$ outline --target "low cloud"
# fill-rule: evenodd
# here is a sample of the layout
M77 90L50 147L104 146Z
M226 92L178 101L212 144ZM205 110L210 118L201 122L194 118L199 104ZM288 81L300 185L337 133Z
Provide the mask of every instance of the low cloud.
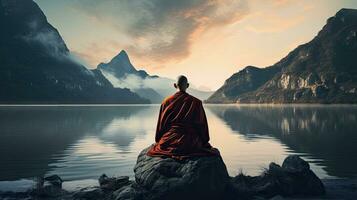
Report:
M37 21L33 21L28 24L29 30L30 28L30 33L21 37L23 40L29 43L33 43L42 46L45 50L48 55L60 61L67 61L76 63L81 70L85 73L93 75L85 66L88 64L80 57L82 56L75 53L69 51L66 45L57 31L57 30L46 27L40 26Z
M112 74L108 72L102 70L103 75L112 83L114 87L123 88L127 88L133 90L133 91L144 88L151 88L158 92L162 95L165 96L170 94L176 90L173 87L173 85L174 81L170 79L164 78L149 78L151 77L143 78L138 76L134 74L129 74L125 75L125 77L119 79Z
M31 30L29 34L23 36L22 39L23 39L28 42L33 42L41 44L42 46L48 50L48 53L56 57L61 56L67 53L68 51L67 47L61 38L60 38L58 33L53 30L49 29L45 29L39 25L39 23L35 20L28 23L29 30L30 29Z

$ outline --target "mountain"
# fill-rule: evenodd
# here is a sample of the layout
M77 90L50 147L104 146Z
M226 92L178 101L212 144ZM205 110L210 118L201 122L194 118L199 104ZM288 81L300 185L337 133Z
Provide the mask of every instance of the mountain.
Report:
M225 81L224 85L216 91L213 95L208 98L207 102L212 103L229 103L234 102L237 96L243 95L249 92L254 91L273 77L277 73L278 69L274 68L260 68L252 66L248 66L240 72L234 74L230 78Z
M110 62L106 63L101 63L97 66L97 70L101 71L106 78L116 87L127 88L144 98L149 99L153 103L157 103L162 102L163 96L153 89L144 84L145 80L155 79L159 77L153 76L148 75L145 71L141 70L136 70L132 64L126 52L123 49L119 54L114 57Z
M116 77L121 78L127 75L128 74L133 74L143 78L149 77L149 75L143 70L136 70L135 68L130 61L129 57L126 52L123 49L119 54L114 57L109 63L101 63L98 65L98 69L109 72L116 76ZM157 77L152 77L155 78Z
M163 77L149 75L146 71L142 70L138 70L134 67L130 61L128 54L123 50L111 60L107 63L101 63L97 66L97 70L101 71L106 78L116 87L124 88L128 88L142 97L148 99L153 103L161 103L164 97L168 96L174 93L175 89L173 86L175 80ZM213 93L196 89L193 85L188 90L189 93L203 100L209 97Z
M357 10L353 9L341 9L335 16L328 19L327 23L314 39L307 43L299 46L276 64L265 68L258 68L249 66L235 74L225 81L224 85L215 92L207 101L209 103L312 103L357 103Z
M140 97L134 93L127 89L115 88L102 74L99 70L91 71L78 62L70 52L57 30L47 21L46 17L37 4L31 0L0 0L0 71L0 103L149 103L149 101Z

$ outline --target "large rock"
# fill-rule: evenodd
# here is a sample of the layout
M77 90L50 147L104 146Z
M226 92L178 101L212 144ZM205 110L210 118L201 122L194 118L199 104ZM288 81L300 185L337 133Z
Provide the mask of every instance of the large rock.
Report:
M77 191L73 194L72 199L77 200L88 200L105 199L106 197L106 193L100 188L96 186L92 187L89 187L83 188L78 191Z
M134 182L135 183L129 183L131 184L122 187L114 192L112 196L112 199L119 200L138 200L149 199L145 197L148 196L148 197L151 195L146 195L150 192L148 191L147 191Z
M58 175L50 175L52 176L43 177L39 177L36 179L36 183L35 188L29 190L29 192L32 196L39 197L43 197L52 198L57 197L64 196L68 194L68 192L62 189L62 185L63 181Z
M281 172L277 172L281 184L286 186L281 188L286 189L285 193L288 195L292 195L296 194L303 195L321 195L325 194L325 190L324 186L322 182L315 174L310 168L309 164L298 156L296 155L291 155L284 159Z
M145 155L150 147L143 150L138 157L137 163L134 169L136 182L140 186L149 192L148 199L217 199L222 197L229 182L229 176L225 165L221 157L200 157L188 159L180 161L170 158L152 157Z
M295 155L291 155L284 159L282 166L285 170L285 171L293 173L302 173L309 170L310 168L309 163L304 160L299 157L300 156Z
M130 184L129 177L127 176L112 177L108 177L106 174L102 174L99 178L98 181L101 189L106 190L113 190L111 191L117 190L126 185L128 185Z
M269 167L262 175L253 177L241 174L233 178L233 193L240 196L255 196L255 195L268 197L272 197L276 195L291 196L297 195L310 196L321 195L325 194L325 189L323 184L310 168L309 164L298 156L293 155L287 157L284 161L282 167L275 163L270 163Z
M52 175L50 176L44 178L44 182L45 186L47 181L48 183L48 184L61 188L62 186L63 180L57 175Z

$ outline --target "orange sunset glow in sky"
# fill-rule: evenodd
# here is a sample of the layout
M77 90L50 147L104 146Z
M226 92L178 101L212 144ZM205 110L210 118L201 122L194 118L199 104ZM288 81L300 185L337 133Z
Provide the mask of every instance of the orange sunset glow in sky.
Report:
M232 74L249 65L264 67L274 64L299 45L310 41L325 24L326 20L342 8L357 8L357 0L191 0L108 0L104 1L90 0L35 0L47 16L49 22L57 28L71 51L83 60L88 68L94 68L101 62L107 62L123 49L127 51L132 62L138 69L143 69L152 74L174 78L181 73L187 75L190 81L201 89L214 90L220 87Z

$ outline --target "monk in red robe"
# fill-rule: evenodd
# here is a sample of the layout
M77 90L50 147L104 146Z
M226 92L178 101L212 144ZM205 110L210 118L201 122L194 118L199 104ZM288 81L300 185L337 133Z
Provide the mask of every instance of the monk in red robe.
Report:
M178 91L174 94L166 98L162 103L160 110L157 126L155 140L156 142L147 153L149 156L172 157L170 158L181 159L197 156L218 156L220 152L209 144L209 134L207 121L204 109L200 100L185 92L189 85L186 76L179 76L177 82L173 85Z

